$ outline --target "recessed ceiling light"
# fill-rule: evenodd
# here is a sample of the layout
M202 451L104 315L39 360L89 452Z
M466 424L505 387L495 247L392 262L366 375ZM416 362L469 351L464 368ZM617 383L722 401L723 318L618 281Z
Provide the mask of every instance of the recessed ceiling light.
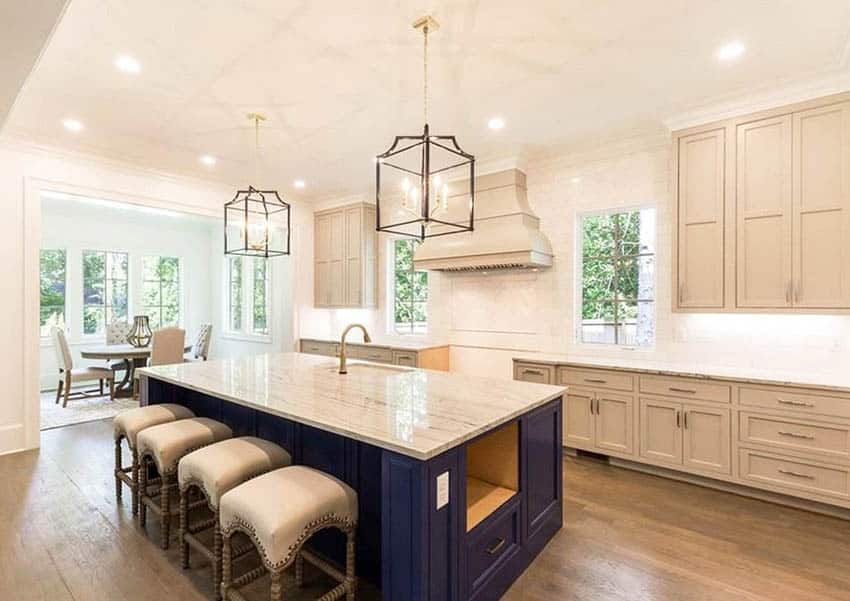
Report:
M137 60L131 56L127 55L120 55L115 60L115 66L120 70L127 73L131 73L135 74L140 72L141 66Z
M73 132L77 132L81 131L84 127L81 121L74 119L68 118L63 120L63 126L68 130Z
M208 166L212 166L216 164L217 160L214 156L209 155L205 155L199 158L200 162Z
M293 182L294 187L300 189L306 188L305 187L305 181L300 179L298 179Z
M497 130L503 129L505 126L505 122L503 118L499 117L492 117L488 122L488 126L490 129Z
M739 57L744 53L746 49L743 43L739 41L734 41L721 46L717 53L718 60L725 61L733 60Z
M580 183L582 180L582 178L578 176L570 178L572 179L569 181L574 184Z

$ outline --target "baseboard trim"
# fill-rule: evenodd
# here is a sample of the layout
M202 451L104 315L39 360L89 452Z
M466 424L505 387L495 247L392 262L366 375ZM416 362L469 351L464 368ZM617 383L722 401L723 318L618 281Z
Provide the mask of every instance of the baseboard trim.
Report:
M0 426L0 455L11 454L26 450L24 424L10 424L12 425Z
M772 492L761 490L738 484L676 471L657 466L639 463L613 457L607 457L609 465L705 487L777 504L821 514L845 520L850 521L850 510L817 502Z

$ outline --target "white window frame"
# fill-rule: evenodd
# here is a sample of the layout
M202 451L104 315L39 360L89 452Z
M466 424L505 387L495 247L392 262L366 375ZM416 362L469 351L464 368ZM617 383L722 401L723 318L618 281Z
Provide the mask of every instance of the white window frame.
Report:
M610 207L576 213L574 230L576 233L574 254L575 258L574 293L574 312L575 320L573 338L576 345L585 349L615 349L639 352L652 352L656 348L658 337L658 210L656 203L644 203ZM653 282L654 299L652 303L654 316L653 344L644 346L615 343L604 343L586 342L582 341L583 277L584 219L590 217L618 214L646 210L655 210L655 219L656 227L654 245L655 268Z
M104 321L104 330L100 333L85 333L85 262L83 256L88 253L122 254L127 256L127 321L132 320L134 306L132 301L133 299L133 273L131 255L130 251L120 250L109 250L83 247L80 251L79 256L80 260L79 264L81 289L81 301L79 317L81 339L86 341L101 340L105 340L106 325L108 326L108 321ZM105 287L104 294L107 294L107 286L106 282L110 280L107 267L107 276L104 280ZM109 305L104 305L104 314L106 319L107 313L106 309ZM66 314L66 325L68 321Z
M272 321L273 315L272 288L272 266L268 262L266 266L266 325L267 333L255 333L253 321L254 279L254 261L267 259L245 256L231 255L224 257L222 296L223 321L222 336L229 339L267 343L272 343ZM231 259L238 259L242 261L242 291L241 328L237 330L230 328L230 263Z
M386 279L387 303L386 328L387 334L393 336L402 336L407 338L424 337L428 337L429 325L429 320L426 315L425 327L423 331L401 331L396 328L395 315L395 303L396 299L395 290L395 243L399 238L395 237L391 237L387 240L386 253L387 260ZM428 301L430 304L430 287L431 279L429 274L428 283Z
M144 314L145 310L144 295L145 274L144 267L144 262L145 258L172 258L177 259L178 263L178 322L176 327L184 328L185 322L184 284L185 280L184 275L184 266L185 262L182 256L173 254L156 254L142 253L138 260L139 278L138 276L139 303L140 311ZM132 318L128 313L128 320L132 322ZM160 327L175 327L173 326L164 326L160 325ZM128 312L129 314L129 303L128 305ZM159 306L161 311L162 305Z

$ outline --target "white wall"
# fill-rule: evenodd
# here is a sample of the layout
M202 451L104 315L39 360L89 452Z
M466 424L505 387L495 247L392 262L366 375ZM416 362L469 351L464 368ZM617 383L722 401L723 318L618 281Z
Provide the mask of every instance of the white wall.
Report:
M430 272L429 338L450 343L452 370L511 378L511 358L518 352L578 353L589 356L642 358L700 364L786 368L817 372L834 371L850 363L850 317L823 315L769 315L673 314L671 310L671 254L672 237L669 188L669 137L633 141L592 151L531 163L526 168L529 200L554 248L554 267L548 270L475 274ZM628 350L575 342L575 294L576 216L587 211L654 204L657 208L657 341L651 350ZM386 293L382 285L380 310L349 312L302 308L301 328L305 335L337 335L343 324L356 318L370 325L377 334L386 332ZM381 235L381 274L386 257L386 238Z

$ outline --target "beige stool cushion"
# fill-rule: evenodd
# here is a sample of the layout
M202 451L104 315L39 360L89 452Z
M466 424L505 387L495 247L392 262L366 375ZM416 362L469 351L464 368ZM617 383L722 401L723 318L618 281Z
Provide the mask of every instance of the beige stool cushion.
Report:
M305 466L290 466L257 477L238 486L223 495L220 501L220 523L223 534L236 529L247 531L258 546L266 566L272 569L279 569L287 565L293 558L300 545L321 525L342 523L351 527L356 526L358 511L357 493L349 486L331 475Z
M153 459L160 473L167 474L176 471L180 458L193 451L219 441L227 439L232 437L232 430L224 424L208 418L189 418L146 428L137 435L137 452L140 458L149 454Z
M114 438L119 439L122 435L126 438L131 449L136 449L137 434L145 428L182 419L194 417L194 413L185 407L175 404L157 404L123 411L114 418L113 424Z
M211 508L217 510L221 495L244 482L269 471L291 465L291 455L281 447L271 442L256 437L240 437L216 443L190 453L178 461L178 483L181 490L185 490L189 485L198 485L204 490Z

